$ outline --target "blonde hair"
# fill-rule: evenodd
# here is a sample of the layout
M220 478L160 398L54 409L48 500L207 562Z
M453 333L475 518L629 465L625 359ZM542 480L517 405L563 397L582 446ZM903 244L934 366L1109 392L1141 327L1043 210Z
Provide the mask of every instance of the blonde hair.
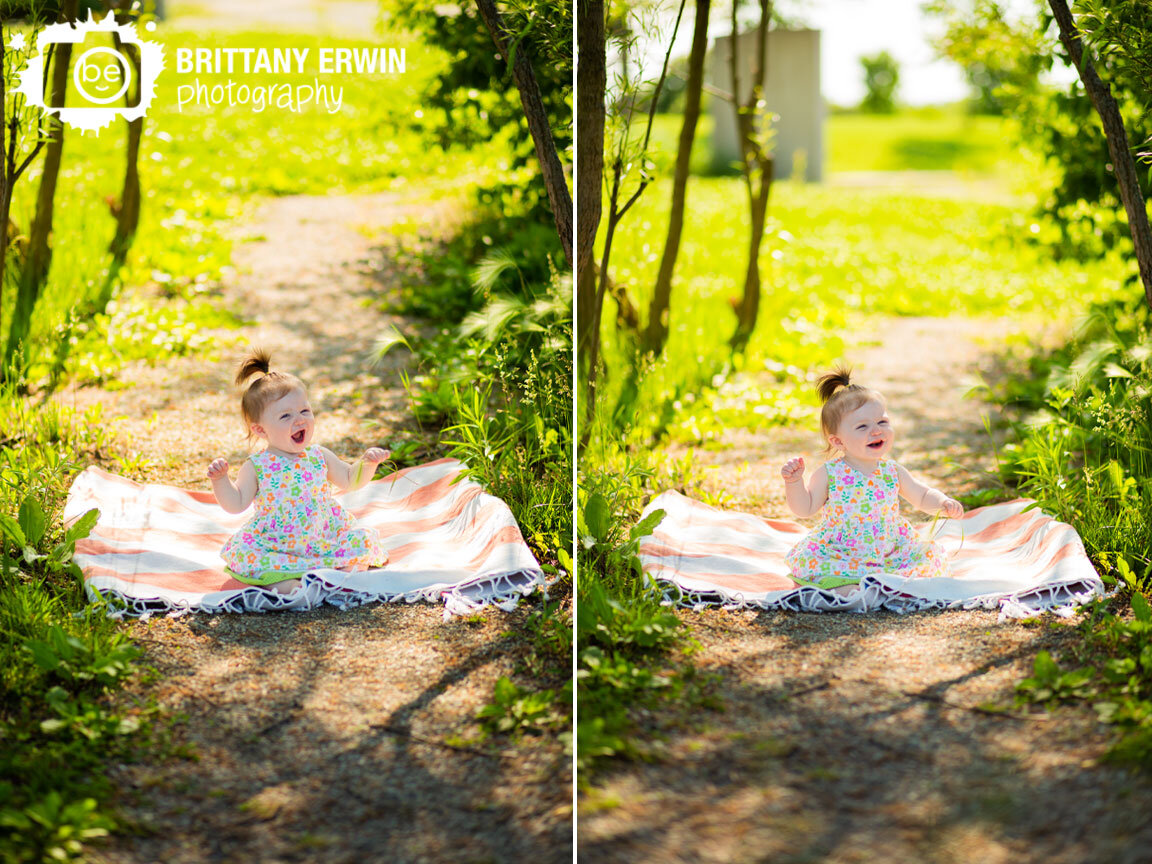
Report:
M251 425L258 423L266 406L297 389L305 393L307 389L302 381L293 374L270 370L270 354L262 349L253 349L241 362L236 372L235 381L236 386L243 389L241 400L241 413L250 441L252 436ZM246 385L253 376L259 376Z
M817 384L817 391L823 403L821 414L821 429L826 441L836 433L842 419L845 415L870 402L876 402L886 408L886 403L882 395L873 389L860 385L851 383L851 370L844 367L839 367L819 377ZM827 450L832 450L830 441Z

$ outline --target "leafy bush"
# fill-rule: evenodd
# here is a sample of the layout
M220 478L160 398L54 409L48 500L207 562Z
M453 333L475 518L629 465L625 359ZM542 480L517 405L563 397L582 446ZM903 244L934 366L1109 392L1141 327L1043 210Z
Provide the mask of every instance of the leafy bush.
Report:
M111 696L138 671L139 650L120 632L102 604L88 604L73 556L76 542L88 535L98 516L93 509L67 526L60 523L60 507L79 460L90 449L104 444L97 411L79 417L51 402L37 408L7 388L0 395L0 541L0 778L0 860L19 862L68 861L83 857L85 845L115 829L116 821L105 803L112 790L104 775L105 759L129 757L147 738L155 711L121 706Z
M615 758L636 758L650 756L660 731L653 723L653 710L675 705L684 716L709 703L707 682L700 680L689 659L697 646L680 618L663 603L662 590L646 583L637 554L640 542L656 528L665 514L659 509L638 521L644 486L656 473L636 456L623 454L613 446L613 455L602 460L597 471L583 471L578 492L577 524L579 567L577 626L577 763L581 783L588 784L598 767Z
M1118 726L1122 734L1111 754L1152 769L1152 610L1146 597L1152 589L1152 342L1148 309L1142 294L1094 305L1077 339L1052 354L1032 358L1027 378L1000 391L1000 398L1030 413L1018 427L1018 440L1004 448L1001 473L1048 510L1076 527L1105 580L1120 589L1115 601L1096 603L1080 627L1084 640L1076 658L1083 664L1067 670L1043 651L1035 660L1033 675L1018 684L1019 699L1047 704L1074 701L1092 701L1102 721ZM1132 619L1124 617L1125 600L1131 605Z
M1141 295L1093 305L1078 338L1052 355L1033 359L1026 385L1001 392L1001 400L1012 400L1017 409L1031 412L1019 426L1018 440L1003 447L1001 474L1048 510L1076 526L1090 555L1112 574L1124 559L1144 577L1152 573L1152 450L1152 351L1147 307Z

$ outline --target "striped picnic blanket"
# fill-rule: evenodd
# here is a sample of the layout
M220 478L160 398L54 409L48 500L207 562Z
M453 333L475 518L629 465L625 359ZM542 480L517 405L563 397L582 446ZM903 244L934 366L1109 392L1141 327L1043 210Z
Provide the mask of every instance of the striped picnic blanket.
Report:
M375 601L445 600L445 618L492 604L510 609L520 597L544 585L543 571L525 543L508 505L463 475L463 463L445 459L399 471L351 493L336 493L342 505L365 525L377 529L390 561L384 568L354 573L323 569L305 575L301 588L289 596L241 583L227 574L219 553L224 543L252 514L226 514L210 492L184 490L168 486L136 483L91 466L74 480L63 515L69 521L96 507L101 514L89 537L77 542L75 559L84 573L89 597L110 599L112 614L147 616L156 612L304 610L326 603L344 608Z
M922 537L930 536L947 551L951 564L949 577L912 579L884 573L865 577L859 584L828 590L800 585L791 578L785 554L808 531L794 522L763 519L749 514L720 510L669 490L651 501L641 518L662 509L666 515L639 546L639 558L647 578L663 586L667 600L688 607L760 608L818 612L890 610L904 612L930 608L1001 608L1001 617L1026 617L1047 610L1070 615L1076 606L1104 593L1104 585L1088 558L1076 530L1029 506L1034 503L1023 499L973 510L959 520L944 520L918 528Z

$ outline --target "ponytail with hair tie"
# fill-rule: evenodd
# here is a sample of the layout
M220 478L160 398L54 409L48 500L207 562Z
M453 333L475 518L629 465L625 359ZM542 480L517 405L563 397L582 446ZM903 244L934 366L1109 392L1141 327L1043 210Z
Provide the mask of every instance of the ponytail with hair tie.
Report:
M270 353L263 349L253 349L245 358L238 368L235 379L236 386L240 387L250 378L257 374L268 375L270 371Z
M827 403L840 388L850 389L858 386L850 383L851 369L839 365L832 371L820 376L817 385L817 391L822 403Z

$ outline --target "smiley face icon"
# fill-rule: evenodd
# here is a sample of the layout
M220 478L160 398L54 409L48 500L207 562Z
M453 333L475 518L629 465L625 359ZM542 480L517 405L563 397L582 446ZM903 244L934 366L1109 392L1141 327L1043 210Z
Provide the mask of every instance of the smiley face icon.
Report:
M122 53L109 47L95 47L86 51L78 58L73 71L73 81L78 92L87 101L100 105L108 104L120 98L127 90L131 82L131 67Z

